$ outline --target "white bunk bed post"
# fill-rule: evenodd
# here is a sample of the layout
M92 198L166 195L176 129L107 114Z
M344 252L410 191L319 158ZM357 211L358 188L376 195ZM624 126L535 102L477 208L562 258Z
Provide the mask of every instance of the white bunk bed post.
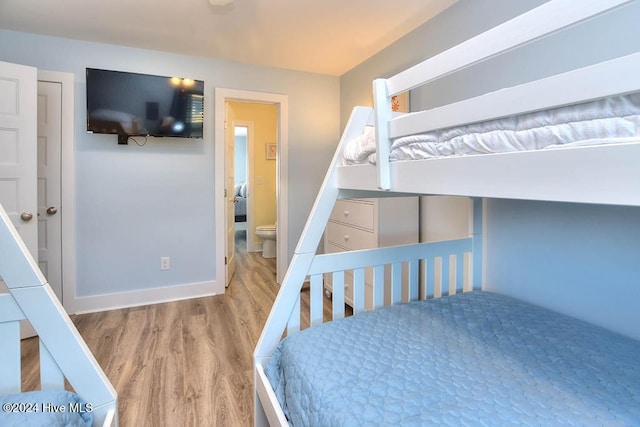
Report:
M93 406L94 425L117 426L117 393L93 356L41 272L5 211L0 204L0 274L10 293L1 295L0 306L3 310L3 321L7 322L7 314L17 319L10 328L19 328L19 320L28 319L41 339L41 376L43 389L57 388L60 384L64 387L63 375L67 379L78 395ZM0 383L0 393L21 392L20 353L19 355L20 342L18 333L17 385L6 388ZM1 346L8 345L3 334ZM16 365L11 365L11 370L16 369ZM15 371L8 374L15 377ZM2 327L7 329L6 322Z
M0 294L0 312L2 316L0 324L0 358L0 365L2 368L0 371L0 394L12 394L21 392L21 362L20 339L20 320L25 319L22 311L17 305L10 294Z
M375 79L373 83L373 96L375 116L376 154L377 157L378 173L377 177L378 181L378 188L385 190L390 190L391 186L390 169L390 159L389 159L391 144L389 124L392 117L391 98L387 85L387 80L383 79Z

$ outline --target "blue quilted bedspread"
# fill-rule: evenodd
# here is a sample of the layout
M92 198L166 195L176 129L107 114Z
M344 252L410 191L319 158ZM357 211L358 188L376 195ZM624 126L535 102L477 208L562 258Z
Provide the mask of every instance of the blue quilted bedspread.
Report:
M279 346L266 368L266 372L291 424L295 426L319 426L530 425L640 425L640 343L569 317L504 296L486 292L470 292L440 299L393 306L314 327L288 337Z

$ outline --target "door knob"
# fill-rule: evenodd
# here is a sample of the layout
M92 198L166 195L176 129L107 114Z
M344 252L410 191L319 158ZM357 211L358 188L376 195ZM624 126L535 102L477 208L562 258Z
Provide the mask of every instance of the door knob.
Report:
M26 222L30 221L33 217L33 214L30 212L26 211L22 213L21 212L20 219Z
M50 215L55 215L57 212L57 208L55 207L50 207L45 211Z

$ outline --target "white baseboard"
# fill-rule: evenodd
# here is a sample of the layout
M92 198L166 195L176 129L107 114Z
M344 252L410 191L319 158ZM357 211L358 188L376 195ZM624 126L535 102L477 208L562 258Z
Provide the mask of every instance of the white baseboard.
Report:
M211 281L163 287L100 295L71 298L70 304L65 304L65 307L70 314L78 314L102 311L147 305L215 295L224 293L224 285L220 291L215 281Z

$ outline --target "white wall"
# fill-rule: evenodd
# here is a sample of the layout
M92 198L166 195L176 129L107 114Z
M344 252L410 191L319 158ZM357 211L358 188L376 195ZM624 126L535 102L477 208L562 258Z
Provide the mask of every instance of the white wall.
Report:
M339 137L339 79L335 77L131 48L0 30L0 60L33 66L47 70L75 73L75 116L77 223L77 296L92 296L205 283L210 291L221 292L224 284L215 284L214 170L213 111L214 88L218 87L286 94L289 102L289 184L289 238L289 249L293 251ZM151 74L184 76L205 81L205 136L202 140L156 139L141 147L131 143L127 146L117 146L115 136L86 134L85 67L102 68ZM171 270L160 271L160 256L171 256ZM171 292L165 293L163 298L171 299Z
M636 307L640 292L640 268L637 261L640 257L640 208L598 206L504 200L488 200L486 216L486 288L510 294L572 315L640 339L640 312ZM448 77L437 83L411 92L411 107L414 111L497 89L503 85L514 84L640 50L640 2L634 3L558 35L552 36L496 59ZM387 77L514 16L541 4L543 0L461 0L440 15L341 77L341 127L345 124L351 109L355 104L370 102L371 80L376 77Z

